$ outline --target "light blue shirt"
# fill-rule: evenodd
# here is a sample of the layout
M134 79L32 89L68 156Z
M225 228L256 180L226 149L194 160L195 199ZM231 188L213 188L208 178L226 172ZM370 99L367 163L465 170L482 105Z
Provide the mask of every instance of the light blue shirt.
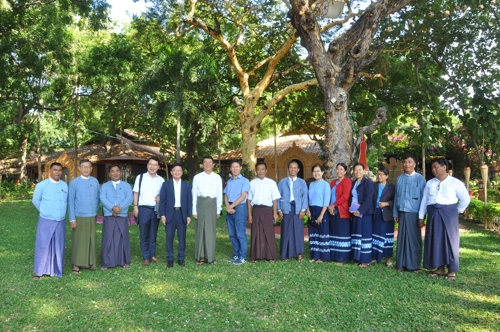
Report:
M40 217L51 220L58 221L63 221L65 218L68 199L68 185L62 180L56 182L49 178L37 184L34 191L32 202L39 212Z
M324 180L322 179L318 181L314 181L310 183L308 195L309 195L309 205L312 206L324 207L329 205L330 199L330 185Z
M379 204L381 196L385 187L385 183L384 185L380 184L378 186L378 190L376 203L375 207L378 208L380 208Z
M229 202L235 202L242 194L244 192L248 193L250 190L250 183L248 179L239 174L235 180L233 176L230 177L224 190L224 194L226 194ZM247 198L245 198L240 204L246 204Z
M308 204L308 191L306 183L302 178L296 178L293 185L293 195L295 203L295 213L299 214L301 210L307 210ZM287 177L279 181L278 188L281 198L278 202L278 211L282 211L283 213L287 214L291 213L291 206L290 202L291 192L289 177Z
M69 222L76 220L76 216L81 217L91 217L96 216L99 204L99 191L100 187L97 179L91 176L87 179L80 176L74 179L69 185L68 206Z
M108 181L101 187L100 194L100 200L103 206L103 212L104 216L113 216L112 208L115 206L120 206L121 212L117 215L123 217L128 217L128 207L132 204L133 200L133 195L131 186L126 182L121 181L114 186L113 181Z
M420 173L414 172L410 175L404 173L397 178L396 188L394 202L393 216L397 218L399 217L399 211L410 213L418 213L426 184L424 177Z
M330 195L331 199L330 200L330 204L334 204L336 201L336 189L337 187L340 183L341 182L337 180L335 186L334 185L331 189Z

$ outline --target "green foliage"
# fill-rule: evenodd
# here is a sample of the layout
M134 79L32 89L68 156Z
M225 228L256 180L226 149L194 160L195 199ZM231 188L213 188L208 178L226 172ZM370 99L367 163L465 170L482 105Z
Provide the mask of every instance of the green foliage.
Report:
M488 222L500 223L500 203L487 202L486 207L486 214L484 208L484 202L476 199L471 199L468 209L468 214L469 219L478 220L483 223ZM493 191L488 190L488 198L491 195L498 195L498 191Z
M307 263L308 253L304 255L306 262L288 261L248 263L237 267L224 261L233 254L223 218L217 223L217 265L196 266L192 253L194 246L194 222L188 227L186 266L167 269L164 258L162 262L143 269L138 241L139 231L137 226L130 226L132 263L130 269L84 270L79 276L71 273L70 250L66 251L64 278L43 277L39 282L31 279L37 215L30 201L12 203L0 202L3 220L0 224L2 238L0 268L2 275L0 314L3 329L9 331L38 330L60 331L64 330L183 331L333 331L435 331L492 331L500 329L498 318L500 261L498 254L500 239L495 233L474 229L461 235L460 270L456 281L447 281L442 278L431 278L426 274L400 273L381 264L375 264L364 270L351 263L340 266L328 263ZM162 226L158 234L158 250L164 253L165 233ZM100 254L101 225L97 225L97 246ZM67 248L71 248L70 228L67 224Z
M0 199L13 200L25 199L29 199L33 195L34 189L34 184L29 180L24 180L18 183L15 181L11 181L1 180L1 195Z

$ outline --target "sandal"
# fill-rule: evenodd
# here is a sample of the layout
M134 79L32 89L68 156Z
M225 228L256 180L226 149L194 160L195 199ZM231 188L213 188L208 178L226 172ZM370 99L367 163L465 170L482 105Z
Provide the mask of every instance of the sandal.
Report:
M358 266L362 268L366 268L371 265L366 263L364 264L359 264Z
M386 267L390 268L393 267L393 263L391 262L386 262Z
M208 264L212 265L216 265L216 261L215 260L209 263Z
M252 260L252 263L257 263L259 261L255 260Z
M417 274L423 273L422 272L422 270L420 269L416 269L418 270L413 270L410 272Z
M439 273L435 271L433 272L428 276L433 277L437 277L444 276L447 274L445 273Z
M445 280L456 280L456 275L446 275L445 278Z
M33 280L41 280L42 278L42 276L34 275L33 278Z
M124 269L127 269L131 266L127 264L121 267Z
M312 263L318 261L315 259L310 259L309 262Z
M299 258L297 258L298 263L299 262L303 262L305 260L301 257Z
M316 263L323 263L324 261L320 259L316 260Z
M101 271L105 271L108 269L105 267L101 267Z
M81 270L79 268L75 267L74 267L72 271L73 274L81 274Z

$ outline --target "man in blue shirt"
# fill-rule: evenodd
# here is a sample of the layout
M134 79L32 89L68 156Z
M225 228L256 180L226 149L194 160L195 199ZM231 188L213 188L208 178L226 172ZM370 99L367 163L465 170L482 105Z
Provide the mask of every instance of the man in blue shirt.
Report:
M81 175L72 180L69 187L68 202L68 211L70 223L72 230L72 246L71 261L73 265L73 274L81 274L80 268L86 268L95 270L97 265L96 221L96 217L99 204L99 193L100 187L97 179L91 176L92 168L92 164L89 160L85 159L80 161L79 168Z
M399 271L411 271L417 273L421 273L422 249L422 245L421 226L418 221L418 215L426 183L424 177L415 171L416 165L416 158L411 155L406 155L403 160L404 174L400 175L397 179L393 211L394 221L399 223L398 231L396 257L396 266Z
M49 171L50 177L36 185L32 202L39 212L39 217L37 226L34 259L34 279L39 280L45 275L62 277L64 266L65 242L66 229L65 226L65 218L67 205L68 187L64 181L60 180L63 168L60 163L55 162L51 164Z
M281 198L278 203L278 213L282 219L280 239L280 248L281 258L285 261L295 256L299 262L303 261L302 255L304 251L304 228L303 219L306 213L308 206L308 190L306 182L297 176L300 170L296 161L292 160L288 166L288 176L279 182L278 187Z
M250 189L250 185L249 180L241 175L242 166L240 161L232 161L230 169L232 176L228 181L226 188L224 189L226 210L227 214L226 219L230 241L231 241L233 249L233 256L226 260L236 265L240 265L246 263L248 241L246 233L246 223L248 212L246 207L247 195Z
M110 167L109 172L110 181L104 183L100 191L100 198L103 208L104 218L102 228L102 253L101 258L102 270L118 266L124 268L128 268L131 262L130 245L128 218L128 209L131 204L133 199L132 188L127 182L121 181L122 175L121 170L119 165L115 164Z

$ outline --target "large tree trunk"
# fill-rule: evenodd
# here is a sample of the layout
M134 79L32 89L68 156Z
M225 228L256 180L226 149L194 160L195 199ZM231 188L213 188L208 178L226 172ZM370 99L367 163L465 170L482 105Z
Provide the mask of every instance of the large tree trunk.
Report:
M189 136L186 142L186 158L187 164L188 176L191 180L195 176L198 169L198 159L196 156L196 147L198 138L198 134L201 129L201 124L195 119L191 124L189 132Z
M21 160L20 179L21 181L25 179L26 177L26 165L27 153L28 137L28 133L27 131L24 135L21 148Z
M326 169L325 178L329 181L337 177L335 171L337 163L344 163L347 165L352 165L352 157L354 149L352 126L349 119L349 113L347 105L348 97L348 93L339 87L328 87L324 89L325 95L324 103L326 118L326 127L323 151L323 156L324 164Z
M334 173L336 164L343 162L350 166L352 161L357 144L355 144L347 104L350 90L362 75L362 69L374 61L382 49L382 44L375 47L371 46L379 24L382 19L404 7L413 0L379 0L371 4L369 8L354 22L348 30L330 43L326 50L321 36L322 30L308 0L290 0L292 7L288 15L292 19L291 22L301 39L301 44L308 50L310 63L313 67L320 86L324 94L324 108L327 122L325 140L323 147L323 155L325 159L326 177L328 181L336 177ZM359 136L374 130L375 126L385 120L385 109L380 109L371 125L360 129Z
M242 129L242 161L247 168L251 171L255 169L256 161L257 163L256 148L256 140L257 128L252 128L251 124L245 123L241 123Z

